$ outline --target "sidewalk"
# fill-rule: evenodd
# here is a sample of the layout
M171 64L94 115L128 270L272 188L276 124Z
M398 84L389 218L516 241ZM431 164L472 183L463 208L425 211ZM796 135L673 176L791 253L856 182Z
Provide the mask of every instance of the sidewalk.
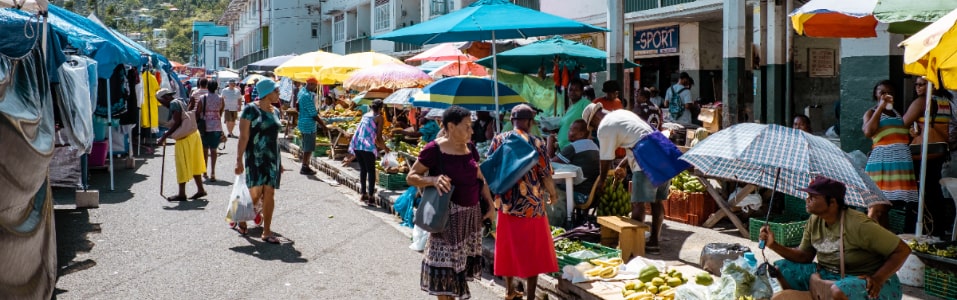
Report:
M764 261L757 243L741 236L733 225L727 220L720 222L713 228L704 228L665 220L660 246L662 250L659 255L647 254L647 258L666 261L669 267L699 268L701 250L706 244L715 242L730 243L737 243L751 248L755 253L759 263ZM620 299L620 292L615 290L617 298L601 297L609 294L608 287L596 284L588 290L564 280L559 280L550 276L539 276L539 291L557 299ZM324 173L358 193L358 165L354 163L344 167L342 162L325 157L312 157L311 165L319 171ZM392 203L404 190L393 191L377 187L377 204L380 208L393 214ZM904 299L940 299L924 293L923 288L904 286ZM488 262L494 259L494 239L486 238L483 242L483 253ZM280 138L281 148L299 157L299 148L288 139ZM767 260L772 262L782 258L772 251L766 251ZM488 264L486 272L492 275L491 264ZM411 234L411 230L406 230L404 234Z

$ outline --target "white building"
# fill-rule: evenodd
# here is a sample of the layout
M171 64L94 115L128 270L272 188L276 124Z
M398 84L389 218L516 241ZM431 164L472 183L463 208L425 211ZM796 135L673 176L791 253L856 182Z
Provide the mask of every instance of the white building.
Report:
M214 70L218 71L226 68L230 68L231 58L228 49L228 37L212 36L205 36L199 43L197 49L198 51L196 59L197 66L201 66L208 70Z
M152 31L153 48L158 49L164 49L167 47L168 43L167 37L167 33L166 29L160 28L154 28Z
M299 54L318 50L320 45L320 7L322 0L232 0L218 23L229 27L229 43L232 49L230 56L233 63L233 68L242 68L248 64L265 58L289 54Z

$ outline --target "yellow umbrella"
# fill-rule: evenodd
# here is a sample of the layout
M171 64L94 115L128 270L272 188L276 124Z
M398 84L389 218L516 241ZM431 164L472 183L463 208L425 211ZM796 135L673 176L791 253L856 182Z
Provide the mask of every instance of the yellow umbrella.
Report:
M342 58L342 56L338 54L321 51L315 51L296 56L277 67L274 71L276 75L290 78L294 80L302 82L315 77L315 73L324 66ZM321 84L335 84L334 80L319 80Z
M937 88L941 88L940 83L948 82L952 88L957 84L957 58L954 57L957 52L957 18L957 10L954 10L909 38L900 43L899 47L904 47L904 71L908 74L926 77Z
M362 52L350 54L343 56L331 63L326 65L316 73L316 77L331 80L338 82L344 82L352 72L359 69L371 67L383 64L395 63L400 64L405 64L401 61L388 55L374 52Z

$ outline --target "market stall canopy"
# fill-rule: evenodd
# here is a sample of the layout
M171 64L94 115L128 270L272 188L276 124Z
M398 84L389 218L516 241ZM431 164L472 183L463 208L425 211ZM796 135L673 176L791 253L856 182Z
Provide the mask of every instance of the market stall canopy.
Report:
M384 99L383 103L387 105L403 106L407 106L412 104L412 99L415 94L421 92L422 88L404 88L395 91Z
M365 90L381 88L397 89L415 87L422 87L434 81L430 76L419 69L415 67L403 64L399 64L389 63L361 69L352 73L344 83L343 86L348 89L359 90Z
M401 61L388 55L374 52L361 52L346 55L327 64L315 74L317 78L327 79L339 82L344 82L349 76L353 72L357 70L384 64L405 64Z
M170 61L171 64L173 68L182 68L186 66L184 64L175 61Z
M216 77L220 80L237 79L237 81L240 77L237 73L229 71L218 71L213 75Z
M586 73L606 71L607 52L573 41L558 36L547 39L497 54L499 68L513 72L525 74L537 73L542 68L548 72L552 72L554 65L554 59L558 59L560 65L570 68L580 67L582 72ZM491 68L493 64L492 57L487 57L477 61L478 64Z
M108 27L98 18L91 13L87 18L107 31L114 37L128 46L136 50L143 56L149 57L155 67L165 70L169 72L173 71L173 66L166 57L130 39L125 35L118 32L114 29ZM150 61L142 59L140 64L145 64Z
M49 5L49 23L53 31L61 35L72 46L78 49L80 54L96 60L98 64L97 70L99 78L108 78L118 65L124 65L139 66L142 61L139 51L127 45L115 37L105 28L91 20L54 5Z
M905 34L914 34L927 26L931 23L938 20L953 10L957 8L957 1L949 0L923 0L919 1L905 0L880 0L875 8L873 13L879 22L889 24L887 31L892 33Z
M850 206L859 207L867 207L871 204L888 202L870 178L855 168L842 150L826 139L795 129L781 126L750 123L741 123L722 130L706 138L680 157L707 176L754 184L766 188L776 188L779 192L805 199L807 194L801 190L816 176L820 175L845 184L847 188L845 203ZM781 174L776 178L778 170Z
M864 38L877 36L876 27L879 22L888 24L887 32L902 34L913 34L946 14L957 7L957 1L947 0L931 0L921 1L899 0L869 0L847 1L813 0L793 11L790 15L794 29L797 33L811 37L840 38Z
M406 62L423 61L473 61L477 59L475 57L465 53L454 43L444 43L433 47L425 51L406 60Z
M431 20L384 34L372 37L372 39L380 39L421 45L434 43L523 38L559 34L568 34L609 31L604 28L594 26L520 6L506 0L479 0L466 7L435 18Z
M493 85L498 85L498 105L503 109L510 109L514 106L526 102L518 93L504 85L485 78L466 76L460 76L441 79L423 88L421 93L414 95L413 106L445 109L453 105L461 106L467 109L479 111L496 111L496 103Z
M297 57L293 55L282 55L268 58L248 64L246 67L248 71L273 71L279 66L295 57Z
M0 0L0 8L14 8L16 9L34 12L43 11L47 11L49 3L49 1L45 0Z
M279 65L273 72L278 76L287 77L300 82L304 82L309 79L317 79L320 84L332 84L336 81L315 77L316 72L326 65L341 58L343 55L321 51L315 51L296 56Z
M267 77L262 75L256 74L252 74L242 79L242 83L249 84L253 84L255 80L256 81L260 81L267 78Z
M447 61L429 61L431 62L426 62L416 67L427 73L430 73L436 70L449 64L451 64L451 62Z
M466 75L481 77L488 76L488 71L485 66L480 65L475 62L469 61L465 61L461 62L451 62L429 73L430 76L439 78L444 77Z
M905 73L920 76L926 76L928 80L938 88L954 86L957 82L957 58L954 57L957 52L957 18L957 8L948 14L902 42L898 45L904 48L904 67Z
M379 99L383 99L387 97L392 93L392 89L375 89L361 92L356 96L352 99L355 104L362 105L367 105L371 104L372 100Z

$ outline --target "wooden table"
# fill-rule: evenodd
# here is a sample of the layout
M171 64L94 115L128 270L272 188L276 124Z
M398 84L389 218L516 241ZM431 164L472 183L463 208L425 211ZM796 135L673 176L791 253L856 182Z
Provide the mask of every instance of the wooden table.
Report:
M696 170L694 175L706 189L720 209L720 210L712 214L702 225L702 227L713 228L722 218L728 218L735 226L744 238L750 238L749 228L730 210L758 187L750 183L737 192L734 199L726 200L711 183L706 176Z

